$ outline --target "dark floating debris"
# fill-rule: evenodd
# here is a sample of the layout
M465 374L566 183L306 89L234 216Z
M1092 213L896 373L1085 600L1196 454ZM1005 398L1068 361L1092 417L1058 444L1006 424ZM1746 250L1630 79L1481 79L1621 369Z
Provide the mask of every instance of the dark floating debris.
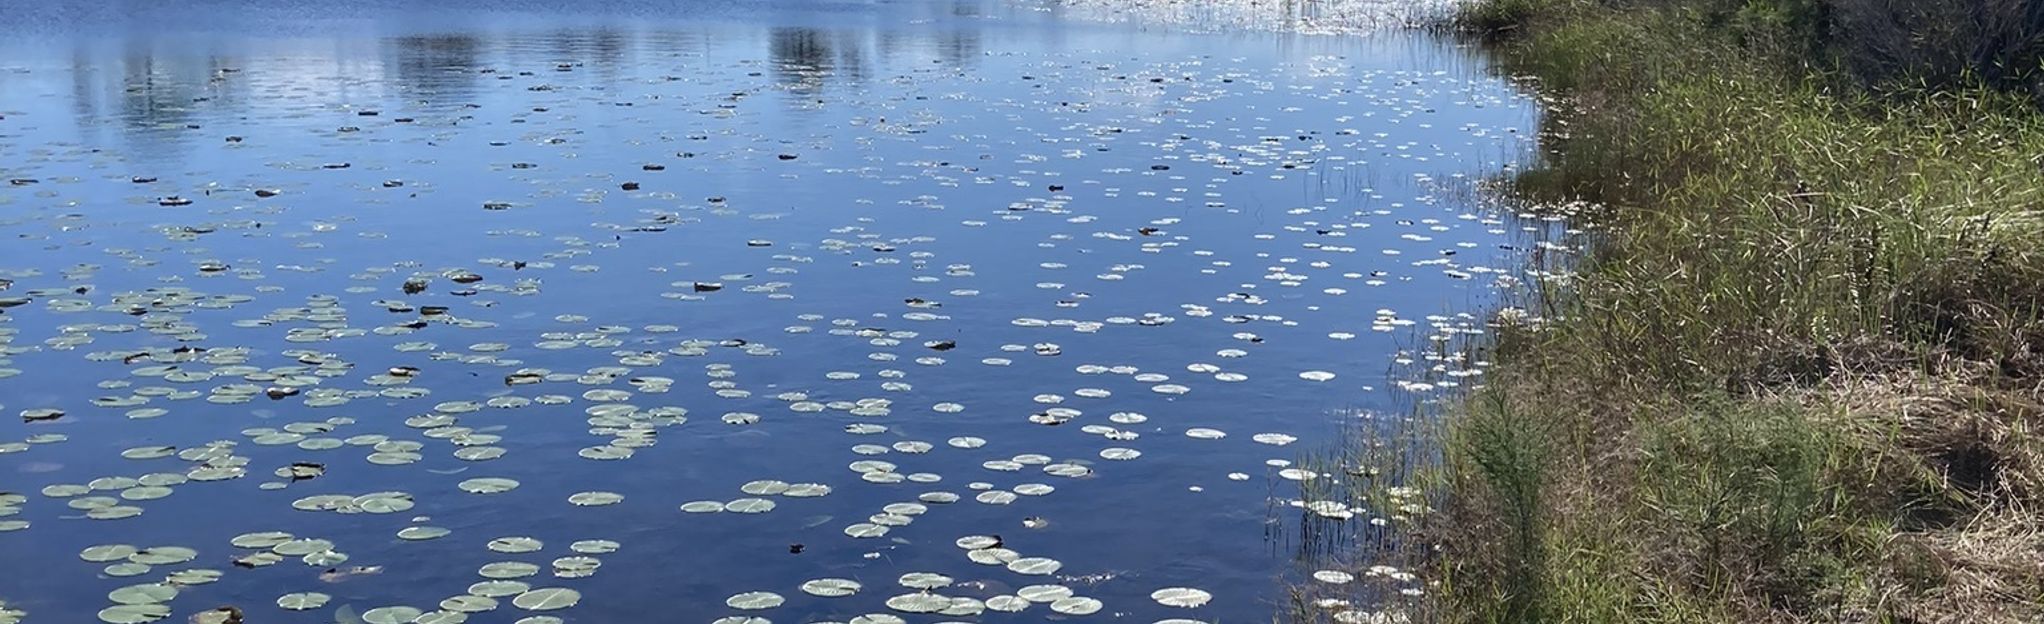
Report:
M324 475L326 468L325 464L313 462L294 462L283 471L292 482L314 479Z
M195 613L188 618L189 624L244 624L243 612L239 607L232 605L225 605L212 609ZM256 567L252 565L243 565L238 559L234 564L243 567Z
M322 582L331 583L343 582L355 577L381 574L384 570L384 566L351 566L343 568L330 568L322 572L318 577Z

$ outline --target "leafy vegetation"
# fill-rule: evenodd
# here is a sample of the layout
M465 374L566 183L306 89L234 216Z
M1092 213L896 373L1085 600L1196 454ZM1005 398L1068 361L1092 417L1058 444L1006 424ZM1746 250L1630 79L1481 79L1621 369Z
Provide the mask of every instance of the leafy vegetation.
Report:
M1596 233L1582 256L1560 261L1526 306L1533 314L1498 323L1491 380L1452 412L1440 512L1430 516L1434 612L1450 620L1512 622L2044 622L2044 359L2044 88L2044 3L2012 0L1482 0L1465 9L1460 25L1494 38L1506 66L1558 99L1543 129L1544 162L1508 181L1512 194L1535 204L1588 201Z

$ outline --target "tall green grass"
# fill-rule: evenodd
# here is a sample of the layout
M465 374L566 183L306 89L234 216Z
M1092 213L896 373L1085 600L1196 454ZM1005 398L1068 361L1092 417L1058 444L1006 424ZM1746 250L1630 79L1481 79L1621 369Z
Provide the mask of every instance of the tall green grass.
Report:
M1592 200L1600 230L1567 279L1548 283L1527 306L1544 317L1499 328L1490 383L1449 412L1442 508L1427 531L1442 547L1429 572L1445 581L1433 598L1444 620L1505 622L2044 621L2044 530L2035 511L2044 492L2044 337L2044 120L2029 84L2042 57L2024 33L2044 32L2044 3L1957 0L1934 7L1855 0L1482 0L1468 7L1460 23L1495 37L1505 67L1561 98L1543 130L1543 163L1509 181L1510 193L1528 203Z

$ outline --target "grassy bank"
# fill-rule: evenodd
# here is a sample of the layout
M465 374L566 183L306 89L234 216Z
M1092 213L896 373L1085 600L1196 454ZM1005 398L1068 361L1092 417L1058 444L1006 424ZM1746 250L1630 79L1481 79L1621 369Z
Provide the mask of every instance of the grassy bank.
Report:
M1510 180L1512 194L1533 203L1590 200L1599 233L1567 277L1548 281L1526 319L1500 324L1489 347L1498 364L1485 387L1452 412L1438 506L1423 528L1442 553L1430 559L1431 605L1445 620L1513 622L2044 622L2044 319L2044 116L2038 112L2044 4L2009 0L1479 0L1464 11L1462 25L1493 38L1507 67L1557 99L1544 129L1545 163Z

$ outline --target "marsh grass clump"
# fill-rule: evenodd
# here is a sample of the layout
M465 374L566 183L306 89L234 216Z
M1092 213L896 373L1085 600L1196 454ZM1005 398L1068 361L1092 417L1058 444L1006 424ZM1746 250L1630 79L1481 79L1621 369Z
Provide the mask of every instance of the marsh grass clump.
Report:
M2030 2L1893 3L1877 0L1481 0L1465 10L1463 25L1506 37L1497 45L1504 65L1553 96L1540 166L1508 180L1509 195L1530 203L1590 200L1599 227L1567 278L1546 283L1522 307L1540 313L1539 324L1491 332L1496 362L1486 384L1446 411L1442 498L1422 531L1441 549L1424 572L1442 581L1433 609L1452 621L1686 622L1933 621L2028 622L2044 620L2044 529L2037 511L2044 492L2044 228L2044 121L2035 87L2044 12Z

